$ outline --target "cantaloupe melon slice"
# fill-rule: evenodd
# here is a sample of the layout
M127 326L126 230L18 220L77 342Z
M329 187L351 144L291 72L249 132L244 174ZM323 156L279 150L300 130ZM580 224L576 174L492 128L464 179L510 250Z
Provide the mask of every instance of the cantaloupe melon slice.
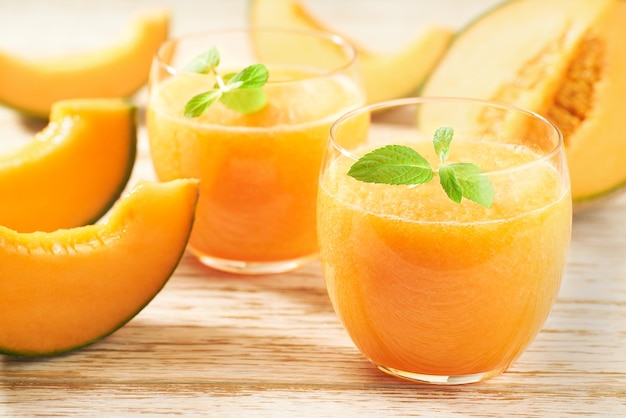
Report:
M129 97L146 83L153 56L160 45L168 36L170 17L170 11L163 9L140 12L129 25L125 33L109 46L101 49L48 59L32 59L0 51L0 103L36 117L43 118L47 117L54 102L65 99L100 97Z
M359 58L365 86L367 101L371 103L405 96L413 94L438 61L450 42L454 33L452 29L444 25L424 27L420 33L399 52L386 54L376 53L351 40L359 52ZM338 32L337 28L330 28L318 19L298 0L250 0L249 20L252 25L276 27L285 27L323 31ZM284 49L276 53L288 54L293 53L294 49ZM314 56L315 52L312 48L309 52ZM342 34L344 38L348 39L348 35Z
M50 232L22 233L0 226L0 353L28 356L52 355L77 349L103 338L121 327L143 309L162 288L175 269L186 247L194 216L198 192L198 181L190 179L182 179L163 183L143 182L138 185L114 207L106 223Z
M0 154L0 194L2 201L0 208L0 225L22 232L45 231L80 226L94 222L107 212L124 190L130 177L135 161L137 137L137 119L135 106L124 99L75 99L56 102L52 108L48 125L26 144Z
M626 55L622 46L626 35L626 0L510 0L483 15L461 31L421 90L422 96L462 96L508 102L530 109L553 120L563 133L572 184L573 199L576 204L597 198L623 186L626 182L626 130L621 109L626 92ZM498 122L482 115L480 123L493 124Z

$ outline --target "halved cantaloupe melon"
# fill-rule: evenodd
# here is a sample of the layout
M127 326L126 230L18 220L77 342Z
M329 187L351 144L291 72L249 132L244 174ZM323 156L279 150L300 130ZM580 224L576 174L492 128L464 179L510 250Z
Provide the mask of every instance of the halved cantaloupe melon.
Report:
M0 331L0 353L26 356L52 355L74 350L99 340L117 330L143 309L163 287L175 269L186 247L193 221L198 192L198 180L181 179L163 183L141 182L129 194L118 201L106 223L50 232L20 233L0 226Z
M94 222L102 216L120 196L128 182L135 160L137 127L135 106L123 99L78 99L61 101L54 104L47 127L35 135L34 140L10 152L0 155L0 194L3 202L0 206L0 224L21 232L50 231L60 228L70 228Z
M368 102L371 103L406 96L414 92L429 73L445 51L455 31L445 26L431 26L423 28L421 33L401 51L396 53L384 54L372 52L366 48L351 41L357 47ZM252 25L275 27L287 27L312 30L336 32L314 17L310 11L298 0L250 0L249 20ZM288 54L293 53L291 49L284 49L276 53ZM316 52L311 50L311 55Z
M49 59L33 60L0 51L0 103L36 117L43 118L47 117L54 102L65 99L100 97L128 97L140 89L147 81L152 58L159 46L168 37L170 15L168 10L155 10L139 14L129 26L125 34L111 46L97 50Z
M563 133L572 185L573 200L577 204L597 198L623 186L626 182L626 146L624 122L621 110L626 91L626 55L623 48L623 41L626 37L626 0L511 0L483 15L461 31L420 92L424 96L465 96L513 103L547 116L557 124ZM491 124L497 122L483 116L480 123Z

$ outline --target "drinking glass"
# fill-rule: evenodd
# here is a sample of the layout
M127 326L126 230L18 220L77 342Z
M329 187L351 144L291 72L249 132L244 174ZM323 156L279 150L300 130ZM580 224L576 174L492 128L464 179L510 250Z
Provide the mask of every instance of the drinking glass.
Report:
M277 273L295 268L317 256L316 219L316 198L318 177L330 125L341 114L364 104L365 96L354 47L339 36L329 33L269 28L247 28L186 35L166 41L156 54L151 71L147 124L151 155L157 177L162 180L184 177L200 178L200 192L195 221L188 248L204 264L225 271L247 274ZM215 86L215 75L185 71L183 67L211 47L216 47L221 59L217 71L221 74L235 73L250 65L263 64L269 69L269 80L263 87L268 103L258 112L242 114L217 101L200 117L192 118L184 116L185 103L192 97Z
M321 176L318 200L318 228L321 262L328 293L337 314L357 348L382 371L407 379L435 384L461 384L481 381L504 372L529 346L545 323L559 290L570 240L572 218L571 191L561 134L554 124L537 114L508 105L464 98L411 98L373 104L345 114L333 124ZM422 185L396 185L362 182L347 174L351 166L368 151L392 144L408 146L418 151L433 167L434 179ZM454 129L446 163L468 162L476 164L493 184L493 205L482 206L464 197L459 204L449 199L440 184L437 171L439 160L433 145L434 132L442 126ZM350 125L363 123L358 119L374 120L368 131L356 139Z

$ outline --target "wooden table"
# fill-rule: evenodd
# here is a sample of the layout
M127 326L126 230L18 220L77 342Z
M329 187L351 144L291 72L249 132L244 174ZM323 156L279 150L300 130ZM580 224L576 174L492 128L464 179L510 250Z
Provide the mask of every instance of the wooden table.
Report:
M46 416L152 416L181 414L218 417L265 416L269 417L404 416L450 417L475 416L565 417L570 416L626 416L626 193L575 217L570 257L558 301L537 340L506 374L479 385L440 387L418 385L380 373L360 355L343 330L330 305L317 261L292 273L263 277L238 277L206 269L187 254L163 291L131 322L105 340L77 352L59 357L33 360L0 356L0 416L17 417ZM18 3L0 0L0 47L52 51L58 39L67 38L81 28L88 39L73 39L71 48L80 48L81 41L93 46L125 18L128 11L157 2L111 0L106 3L22 0ZM177 17L173 32L244 22L245 1L221 2L169 1ZM309 0L311 6L355 33L368 34L365 13L378 6L369 0L356 16L346 17L346 4L324 0ZM39 125L26 123L9 110L0 109L0 141L28 138ZM154 178L142 126L139 157L131 184L140 178ZM446 15L455 25L490 1L474 2L475 11L464 1L456 1L469 9L450 15L433 8L432 2L420 2L431 7L420 18ZM387 0L396 3L397 26L410 27L417 21L401 10L417 7L401 0ZM25 30L27 20L58 32L33 38L33 29ZM145 91L136 100L145 101ZM330 13L340 7L342 13Z

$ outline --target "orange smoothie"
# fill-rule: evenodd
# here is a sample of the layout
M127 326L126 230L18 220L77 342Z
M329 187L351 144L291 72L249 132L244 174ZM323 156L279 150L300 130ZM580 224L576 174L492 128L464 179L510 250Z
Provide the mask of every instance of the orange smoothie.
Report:
M200 195L195 222L190 241L190 249L200 257L250 262L276 262L313 256L318 253L315 210L318 176L330 125L341 113L363 103L363 95L352 80L343 75L317 77L312 73L301 70L288 71L270 67L270 80L264 88L268 99L268 105L258 113L244 115L231 110L218 102L197 119L183 117L184 105L192 96L209 88L213 81L206 75L180 73L153 88L147 115L147 124L153 162L159 179L194 177L200 179Z
M571 196L557 170L546 161L536 161L523 169L494 172L490 177L495 188L495 202L489 209L464 199L460 205L449 200L436 178L429 183L417 186L396 186L361 182L345 175L354 159L340 156L330 163L320 181L318 225L323 270L331 301L354 343L375 364L385 370L436 376L459 376L483 373L495 375L505 370L530 344L546 320L559 289L571 233ZM523 146L454 140L449 161L472 161L485 172L536 160L538 156ZM436 167L432 141L412 145Z

